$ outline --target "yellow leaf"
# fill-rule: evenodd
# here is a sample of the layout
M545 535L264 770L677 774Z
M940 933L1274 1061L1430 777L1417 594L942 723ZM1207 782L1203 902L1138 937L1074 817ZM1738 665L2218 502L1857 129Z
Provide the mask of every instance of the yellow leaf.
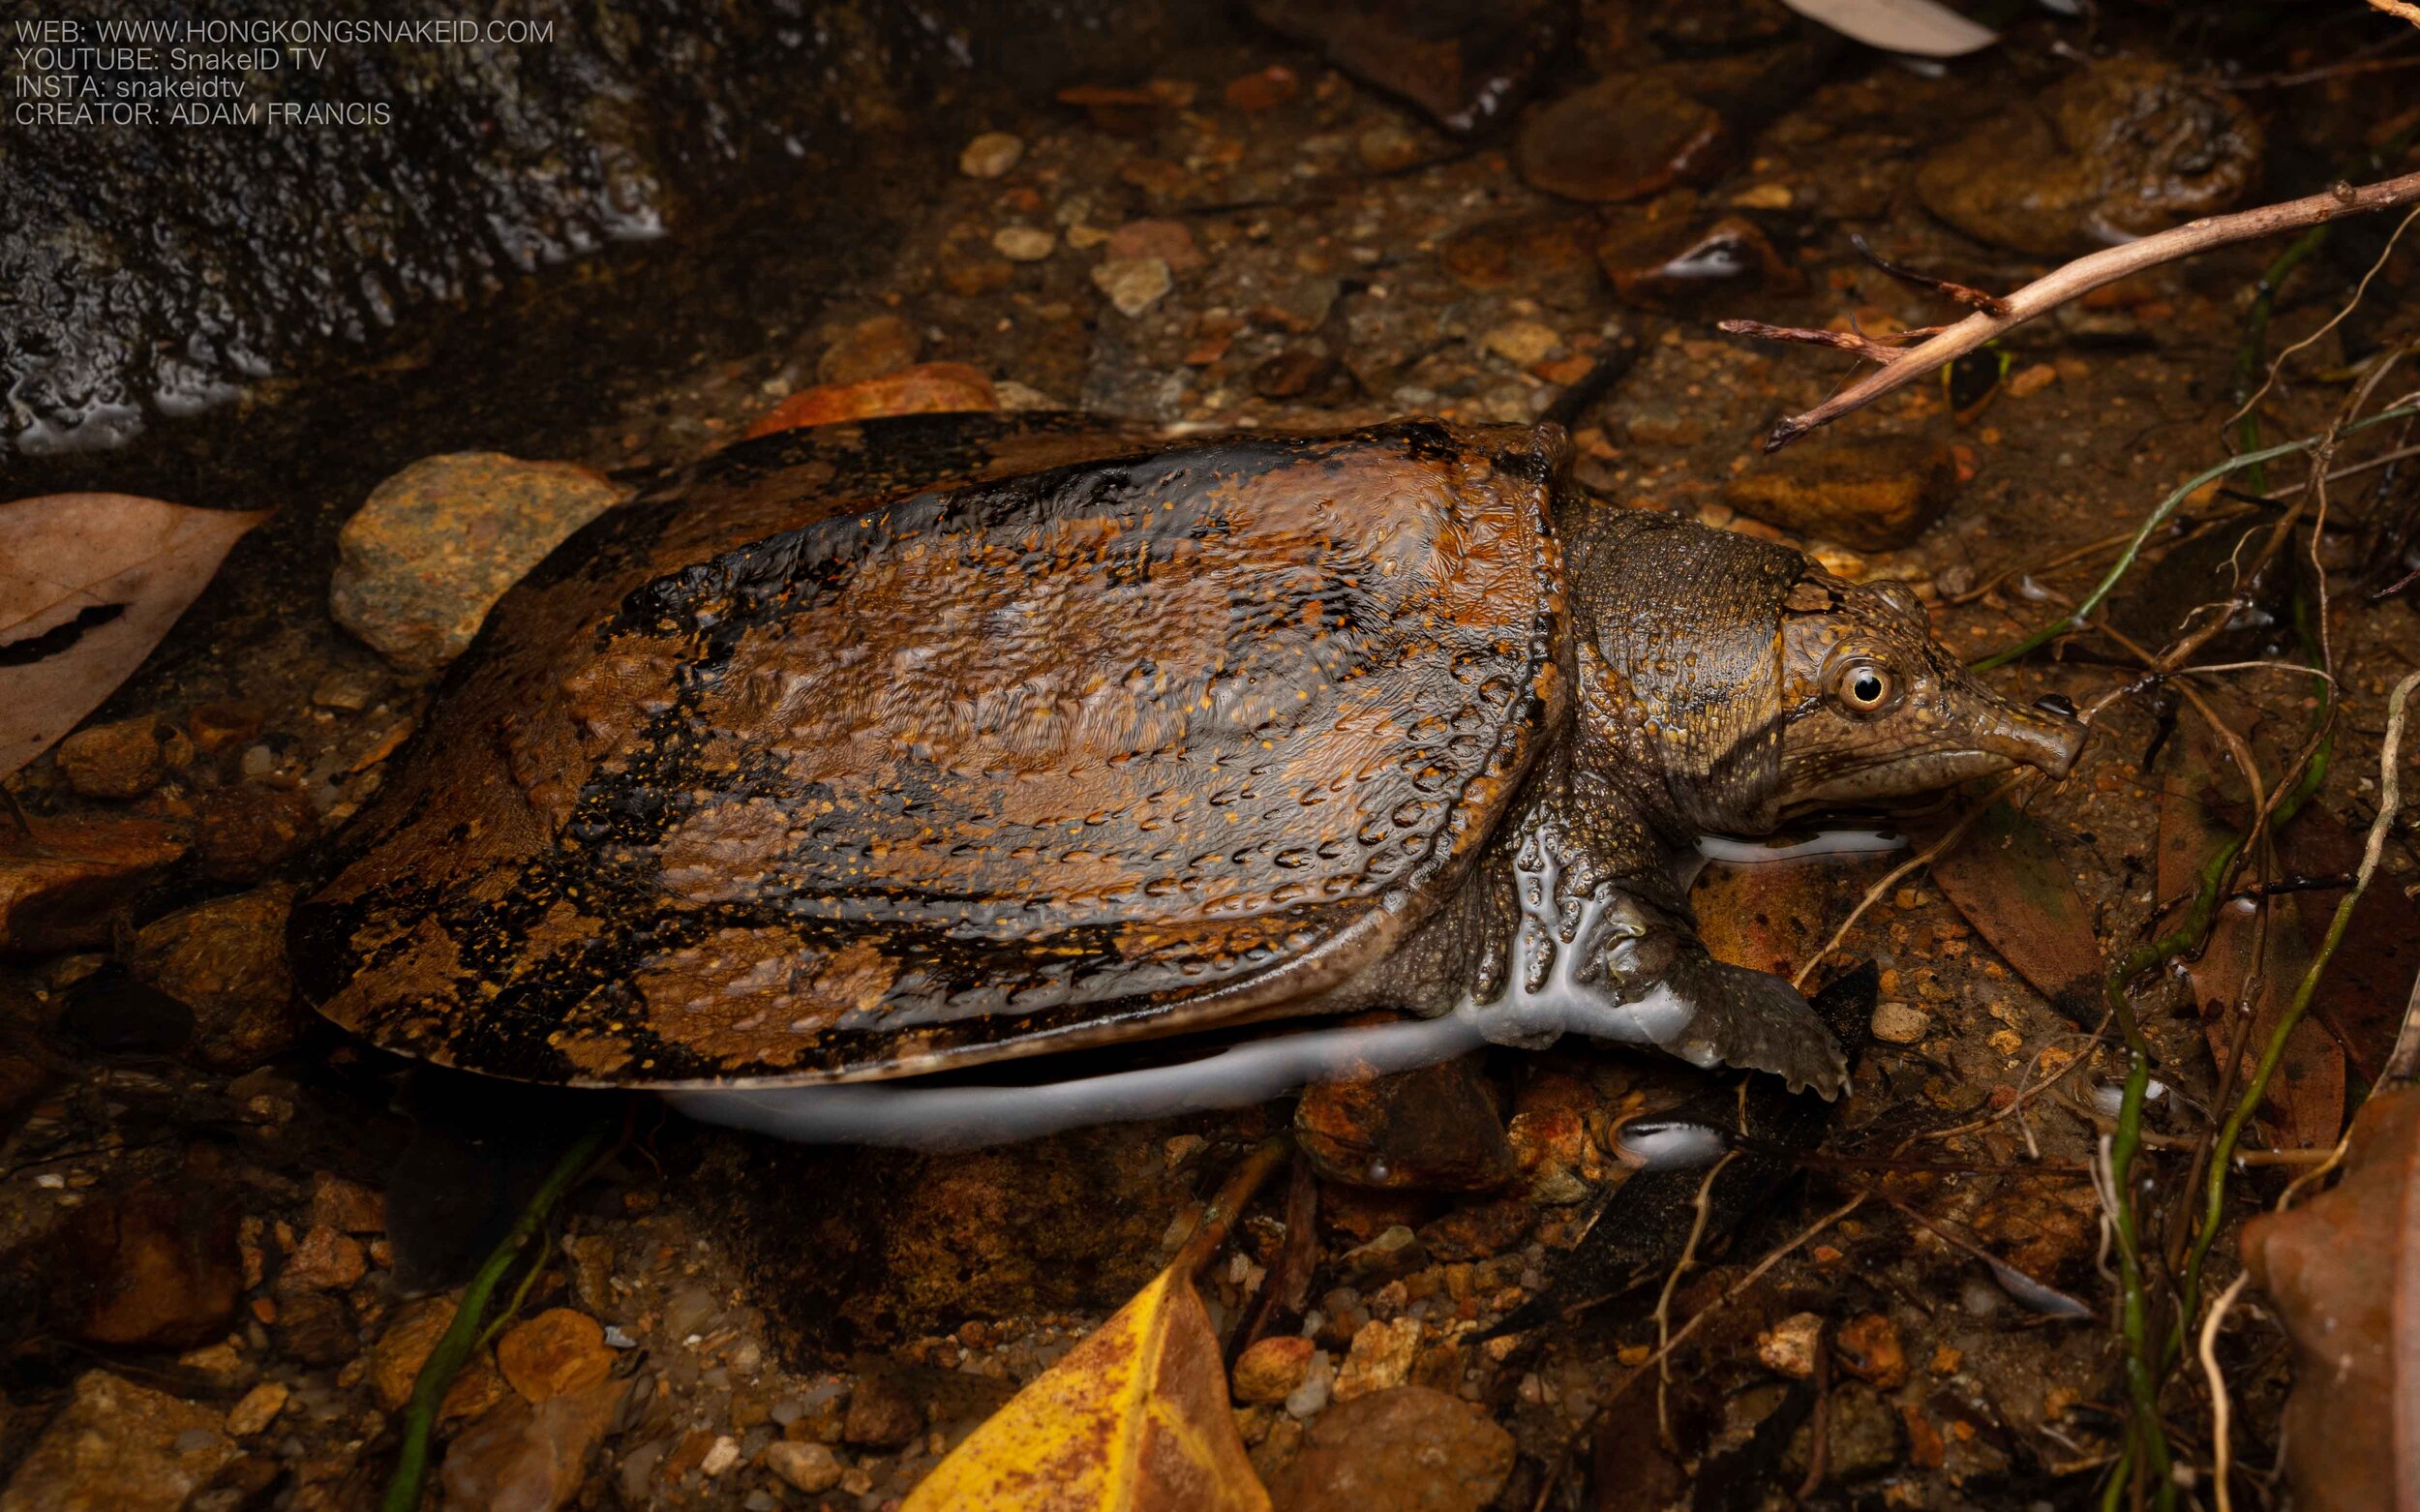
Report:
M1181 1265L1173 1266L968 1437L907 1498L901 1512L1265 1512L1271 1502L1255 1475L1235 1428L1218 1344L1205 1310Z

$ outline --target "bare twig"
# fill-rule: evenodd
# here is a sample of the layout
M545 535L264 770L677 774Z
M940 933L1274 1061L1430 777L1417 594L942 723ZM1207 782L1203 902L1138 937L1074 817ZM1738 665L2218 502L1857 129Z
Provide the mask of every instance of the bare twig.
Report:
M2242 1272L2220 1295L2200 1332L2198 1353L2212 1393L2213 1476L2217 1512L2233 1512L2229 1483L2230 1462L2229 1429L2230 1400L2215 1352L2216 1341L2226 1316L2250 1279L2250 1272Z
M2006 318L2012 313L2006 299L1977 288L1926 274L1887 259L1874 251L1861 235L1852 234L1851 242L1856 251L1871 264L1892 278L1937 293L1970 309L1997 318Z
M1667 1392L1670 1376L1668 1358L1674 1340L1670 1324L1670 1306L1680 1278L1696 1261L1696 1254L1709 1220L1711 1188L1723 1169L1740 1153L1737 1148L1729 1151L1708 1170L1694 1200L1694 1219L1683 1249L1664 1282L1654 1314L1658 1335L1658 1377L1657 1407L1659 1435L1669 1448L1674 1442L1667 1412Z
M2410 22L2415 25L2420 25L2420 4L2416 4L2411 0L2368 0L2374 8Z
M2069 262L2006 297L2004 315L1978 312L1915 347L1870 357L1882 365L1815 407L1779 422L1764 439L1765 450L1776 450L1813 429L1865 406L2001 336L2010 329L2107 284L2162 264L2235 243L2327 223L2349 216L2420 202L2420 172L2363 186L2341 185L2316 195L2230 215L2205 218ZM2410 0L2372 0L2372 4L2404 6Z

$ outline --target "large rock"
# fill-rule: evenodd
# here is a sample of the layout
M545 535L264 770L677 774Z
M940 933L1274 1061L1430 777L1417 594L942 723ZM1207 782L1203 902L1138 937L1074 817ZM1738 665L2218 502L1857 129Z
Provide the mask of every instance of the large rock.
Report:
M567 535L620 500L622 491L592 470L570 464L524 461L497 453L461 453L425 458L379 484L339 535L340 558L330 588L330 609L336 620L400 668L420 673L440 669L467 649L494 602Z
M292 896L289 887L271 886L232 897L210 900L164 917L138 931L126 962L133 978L181 1002L194 1013L194 1033L186 1051L188 1057L214 1070L236 1073L254 1069L291 1044L299 1029L287 964L284 930Z
M1304 1449L1278 1471L1268 1487L1277 1512L1474 1512L1492 1502L1512 1469L1515 1448L1513 1437L1477 1407L1427 1387L1400 1386L1339 1403L1311 1421Z
M64 1225L52 1287L56 1304L76 1337L102 1346L182 1348L223 1334L234 1315L243 1286L235 1206L204 1170L191 1169L172 1183L145 1182L103 1196L76 1209Z
M518 1393L506 1395L486 1415L461 1433L448 1449L439 1476L446 1512L553 1512L566 1503L581 1485L588 1462L617 1416L629 1382L608 1378L533 1405Z
M1737 510L1791 531L1865 550L1887 550L1907 544L1941 515L1958 487L1955 456L1948 444L1919 436L1882 437L1856 435L1851 438L1817 438L1759 459L1723 484L1723 500Z
M142 1387L101 1370L78 1377L72 1401L43 1433L0 1495L0 1512L176 1512L238 1452L222 1429L224 1411Z
M0 955L38 955L107 943L114 912L154 882L186 852L186 841L172 827L156 820L107 815L33 820L30 831L0 824Z
M1976 239L2042 257L2056 257L2129 239L2231 207L2258 182L2264 155L2260 125L2242 102L2171 65L2145 59L2111 59L2072 74L2037 98L1931 151L1917 170L1918 197L1935 216Z

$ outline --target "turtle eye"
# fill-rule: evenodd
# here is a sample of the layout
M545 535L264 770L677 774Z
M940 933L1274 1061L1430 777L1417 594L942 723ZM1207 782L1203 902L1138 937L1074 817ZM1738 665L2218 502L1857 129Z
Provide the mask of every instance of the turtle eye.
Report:
M1890 701L1893 691L1893 680L1888 671L1870 661L1853 662L1841 672L1835 685L1836 696L1851 711L1861 713L1874 712Z

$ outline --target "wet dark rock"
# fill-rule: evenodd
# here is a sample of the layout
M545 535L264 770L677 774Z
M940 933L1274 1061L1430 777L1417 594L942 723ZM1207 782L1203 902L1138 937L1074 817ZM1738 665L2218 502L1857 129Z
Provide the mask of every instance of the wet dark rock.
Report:
M779 172L818 201L810 226L837 241L869 218L819 176L849 172L882 134L979 76L1045 84L1158 21L1151 6L1100 26L1106 6L1007 3L928 9L897 0L852 4L845 24L802 25L791 6L701 12L680 0L636 0L602 25L578 6L542 0L510 17L547 34L527 44L341 44L312 77L312 101L388 104L392 125L308 124L311 171L292 170L293 138L246 127L154 124L32 131L0 163L0 278L15 295L0 371L14 412L5 429L28 452L88 448L134 432L147 413L185 414L233 398L256 379L421 323L426 313L490 304L543 268L596 256L617 244L692 232L761 177ZM422 25L459 20L444 0L338 0L311 19ZM76 17L85 25L157 20L146 0L103 0ZM284 20L273 6L244 0L211 18L248 25Z
M1391 5L1379 0L1312 0L1308 3L1252 0L1251 11L1256 20L1291 38L1320 47L1335 66L1376 87L1405 98L1449 131L1468 134L1506 118L1526 99L1541 67L1558 51L1569 30L1569 7L1558 0L1512 0L1494 6L1471 0L1424 0Z
M1728 166L1735 148L1734 133L1717 110L1685 92L1665 73L1613 75L1528 114L1517 141L1515 162L1522 178L1533 188L1566 198L1594 202L1620 202L1647 197L1677 186L1709 184Z
M2259 180L2264 151L2262 129L2240 100L2164 62L2121 58L2096 63L1929 154L1916 170L1915 189L1927 211L1978 240L2042 257L2062 256L2155 231L2233 206Z
M1753 460L1747 469L1726 480L1721 498L1736 510L1800 535L1832 541L1863 550L1886 550L1904 545L1921 533L1947 507L1958 486L1956 459L1949 444L1921 436L1875 436L1860 434L1818 438Z
M1350 380L1343 366L1328 354L1307 347L1288 347L1261 362L1252 373L1250 381L1254 394L1266 399L1318 401L1336 398L1350 391Z
M179 1180L142 1183L78 1207L63 1225L52 1288L55 1303L76 1337L96 1345L166 1348L189 1347L224 1333L239 1303L243 1281L234 1203L224 1188L203 1169L189 1169Z
M824 348L818 360L816 378L822 384L848 384L900 371L915 364L922 348L922 338L911 322L894 314L881 314L862 319L839 331Z
M1459 230L1439 244L1437 256L1441 264L1465 287L1483 290L1584 280L1593 286L1595 267L1590 248L1591 224L1581 212L1559 211L1489 221Z
M1631 25L1675 55L1689 56L1729 53L1771 45L1789 38L1804 24L1781 0L1649 0L1636 7Z
M628 1388L627 1380L609 1379L534 1405L518 1395L509 1395L461 1434L448 1448L438 1476L442 1508L474 1512L550 1512L564 1505L580 1488L590 1460L617 1416Z
M1595 256L1618 297L1628 303L1656 309L1686 304L1709 295L1760 287L1784 292L1804 282L1755 224L1741 216L1724 216L1707 225L1683 221L1617 222L1597 243Z
M1275 1404L1283 1401L1304 1383L1316 1346L1311 1339L1281 1334L1256 1341L1238 1357L1231 1375L1234 1399L1243 1404Z
M1326 1082L1308 1088L1295 1108L1296 1136L1318 1173L1331 1180L1382 1189L1478 1191L1500 1186L1515 1174L1515 1160L1496 1107L1480 1079L1477 1057L1467 1056L1446 1063L1365 1080Z
M553 1308L515 1325L499 1339L496 1351L497 1365L508 1383L525 1398L533 1403L588 1389L605 1380L612 1371L615 1355L605 1342L603 1327L595 1319L569 1308Z
M1895 1467L1904 1459L1906 1443L1899 1414L1870 1387L1853 1382L1831 1393L1826 1416L1827 1476L1833 1483L1853 1483ZM1780 1467L1785 1477L1804 1477L1812 1424L1800 1428Z
M307 796L297 791L241 783L209 791L197 802L193 843L195 867L205 880L238 887L259 882L297 855L318 833L318 818Z
M1511 1471L1515 1451L1514 1438L1476 1406L1424 1386L1398 1386L1340 1402L1311 1421L1302 1451L1276 1472L1268 1488L1276 1512L1367 1512L1381 1507L1407 1512L1476 1512L1494 1499Z
M158 820L94 815L32 820L30 830L0 818L0 955L37 956L104 944L110 938L113 916L183 856L187 845L179 831Z
M175 1054L191 1044L195 1031L195 1013L177 998L131 978L123 969L110 964L76 982L68 990L55 1026L68 1043L91 1053L106 1055L155 1056Z
M277 1283L280 1295L290 1296L300 1292L343 1289L360 1281L367 1271L367 1255L360 1242L329 1225L317 1225L302 1234L278 1273Z
M1339 1273L1347 1285L1367 1292L1424 1266L1428 1258L1425 1249L1410 1227L1400 1225L1388 1227L1372 1240L1346 1253L1337 1261Z
M1905 1382L1909 1366L1897 1328L1887 1315L1872 1312L1850 1319L1835 1330L1832 1341L1835 1355L1850 1374L1884 1389L1893 1389Z
M272 1332L281 1350L307 1365L326 1367L345 1364L360 1351L352 1311L342 1298L328 1292L305 1291L280 1298Z
M300 1030L287 962L284 931L292 894L287 887L272 886L233 897L212 900L169 915L138 930L125 964L134 981L166 994L192 1011L193 1035L185 1050L192 1060L216 1071L237 1073L252 1070L290 1045Z
M48 1424L0 1494L0 1510L21 1512L176 1512L236 1455L235 1445L220 1431L224 1409L185 1401L103 1371L91 1371L76 1379L71 1403Z
M384 1232L386 1225L384 1198L381 1194L327 1171L314 1173L311 1189L310 1217L312 1224L353 1234Z
M1526 1238L1537 1215L1525 1196L1464 1205L1420 1228L1419 1237L1433 1260L1451 1262L1483 1259L1515 1248Z
M139 797L155 788L167 772L166 749L156 719L138 718L81 729L63 739L53 755L57 768L73 790L83 797L123 800Z
M466 650L495 600L567 535L620 500L624 491L590 469L559 462L528 462L499 453L462 453L424 458L380 483L345 526L338 539L339 559L330 588L330 610L336 620L402 670L426 673L443 667Z
M877 1370L861 1376L853 1392L842 1429L842 1440L854 1446L882 1450L898 1449L923 1432L926 1420L924 1406L907 1391L904 1381L892 1372Z

